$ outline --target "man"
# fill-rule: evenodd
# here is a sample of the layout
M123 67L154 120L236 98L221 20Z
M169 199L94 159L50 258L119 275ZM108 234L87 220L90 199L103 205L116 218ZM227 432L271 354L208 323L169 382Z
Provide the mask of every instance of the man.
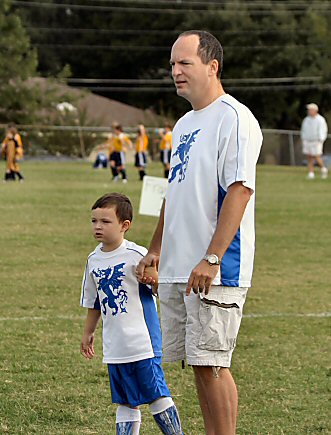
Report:
M315 179L314 168L315 159L321 170L321 178L326 179L328 175L328 170L324 165L324 163L321 157L323 153L323 144L327 137L327 124L325 118L318 114L319 107L314 103L311 103L306 106L307 110L307 115L302 122L301 131L301 137L303 149L303 154L307 155L308 167L308 179Z
M172 74L178 94L190 102L193 109L179 120L173 130L173 149L167 194L148 253L137 267L137 275L140 280L148 282L149 278L142 278L145 267L155 264L159 269L159 292L163 335L164 361L173 361L186 359L188 364L193 366L200 405L203 415L206 435L234 435L236 430L237 396L236 387L229 369L238 331L247 290L251 283L254 251L254 205L255 169L262 142L262 134L257 121L246 107L224 92L220 79L223 57L222 47L217 39L206 31L188 31L180 35L172 47L171 60Z

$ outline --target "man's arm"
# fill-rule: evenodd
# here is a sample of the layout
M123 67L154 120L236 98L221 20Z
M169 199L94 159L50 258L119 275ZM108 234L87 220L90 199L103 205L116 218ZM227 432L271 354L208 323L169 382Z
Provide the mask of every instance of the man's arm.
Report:
M252 193L250 189L246 187L240 182L236 182L229 187L223 202L217 226L215 232L208 248L206 254L216 254L220 260L221 260L237 232L239 227L246 207ZM217 274L219 265L210 266L206 260L201 260L198 264L192 271L187 284L186 295L190 295L191 289L196 293L204 291L207 295L213 280Z
M162 206L158 223L151 241L150 246L148 252L144 258L140 261L136 269L136 273L137 279L141 282L148 284L153 283L147 277L143 277L145 268L150 266L158 268L160 254L161 248L163 231L164 223L165 199L164 200Z
M326 121L324 118L322 118L320 123L319 124L319 139L322 143L323 142L326 140L328 132L328 129Z
M94 335L99 319L101 315L101 311L96 309L88 309L87 317L86 317L83 335L80 348L81 353L85 358L90 359L95 355L94 346Z

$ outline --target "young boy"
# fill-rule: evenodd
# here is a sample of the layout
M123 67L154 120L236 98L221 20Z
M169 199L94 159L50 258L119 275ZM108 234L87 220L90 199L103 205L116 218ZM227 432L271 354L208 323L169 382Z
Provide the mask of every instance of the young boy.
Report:
M116 434L127 435L139 435L141 416L139 405L148 403L154 418L163 434L183 435L177 411L169 392L161 366L161 334L154 296L150 287L138 282L135 273L136 266L148 250L124 239L125 234L131 225L133 214L131 202L126 196L116 193L110 193L99 198L92 207L92 232L99 245L88 257L82 285L81 306L88 309L81 345L81 354L89 360L94 357L94 335L100 316L102 316L103 328L103 362L107 364L113 403L118 403L116 415ZM155 274L153 284L157 285Z

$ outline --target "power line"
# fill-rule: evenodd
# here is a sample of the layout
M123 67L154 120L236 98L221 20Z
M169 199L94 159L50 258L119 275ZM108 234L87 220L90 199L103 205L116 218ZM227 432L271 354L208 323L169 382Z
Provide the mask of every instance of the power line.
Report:
M69 78L65 81L70 84L98 84L96 83L105 84L150 84L154 85L157 84L161 84L168 85L173 83L173 80L170 78L158 79L111 79L89 78ZM317 82L321 81L321 76L312 76L310 77L278 77L248 78L244 78L222 79L222 83L226 84L245 83L284 83L301 82L305 82L310 81Z
M68 44L64 45L60 44L33 44L34 46L42 48L54 48L58 50L94 50L117 51L125 50L132 51L170 51L170 47L142 46L143 45L138 46L126 45L98 45L76 44L78 45Z
M168 30L160 29L151 30L139 29L111 29L89 28L67 28L45 27L25 27L26 30L33 33L38 33L42 32L55 33L90 33L94 34L98 33L103 34L135 35L148 35L173 34L177 35L185 30L181 29L175 30L172 29ZM240 30L211 30L212 34L229 35L260 34L268 34L288 33L295 32L296 35L306 35L312 33L308 30L298 29L293 28L281 28L277 30L256 29Z
M37 43L32 45L42 48L55 48L58 50L95 50L116 51L124 49L130 51L170 51L172 47L158 46L127 45L102 45L80 44L41 44ZM322 48L327 46L327 44L297 44L290 44L286 45L256 45L252 46L234 45L226 45L225 50L229 49L244 50L259 50L280 49L284 50L285 48L302 49L307 49L307 47L316 48Z
M154 8L134 7L108 6L88 5L74 4L68 3L64 4L54 3L46 3L35 1L12 0L12 5L24 7L32 7L59 8L67 10L83 10L97 12L118 12L147 13L170 14L174 15L193 12L202 13L216 12L219 9L180 9ZM248 11L250 15L268 15L283 14L285 10L280 10L274 9L269 11L258 9L260 10L250 10ZM234 12L237 14L246 14L247 10L238 10L238 8L230 10L226 9L221 9L222 14L233 14ZM331 13L331 9L326 9L324 8L318 9L313 8L314 12L322 12L325 14ZM290 12L297 13L305 13L307 10L293 10Z
M168 0L157 0L158 4L173 5L179 6L183 5L200 6L233 6L233 2L219 1L206 1ZM267 1L260 1L258 0L253 2L245 1L245 7L261 7L265 6L269 7L280 6L284 6L284 1L274 1L271 3ZM124 3L155 4L155 0L92 0L88 0L91 2L106 3L111 1L113 3ZM286 4L287 7L301 7L306 8L312 5L306 1L297 2L293 1L287 1ZM314 6L318 5L320 7L326 6L324 2L314 2Z
M273 85L249 86L226 86L226 90L231 92L236 91L254 92L263 91L284 91L297 90L299 91L316 89L321 90L331 90L331 84L306 84L302 85L301 84L297 85L281 85L277 86ZM135 87L116 87L112 86L108 87L103 86L101 87L91 86L87 86L86 88L91 91L106 92L143 92L175 92L175 87L147 87L143 86Z

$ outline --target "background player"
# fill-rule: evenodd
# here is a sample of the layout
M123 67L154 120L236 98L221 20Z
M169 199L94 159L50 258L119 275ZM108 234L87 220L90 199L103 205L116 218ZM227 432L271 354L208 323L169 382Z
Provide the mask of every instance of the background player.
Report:
M110 166L113 176L113 181L118 181L118 174L121 173L123 183L127 183L127 179L125 167L125 158L126 146L129 146L130 149L132 149L132 143L128 136L124 133L121 125L115 122L112 126L112 133L108 141L109 143L109 156Z
M138 128L138 132L135 145L136 149L135 160L135 166L138 168L139 172L140 180L144 180L143 179L146 174L145 170L147 162L147 154L146 156L148 145L148 137L146 133L145 127L141 124Z
M170 163L172 144L172 135L171 126L168 124L166 124L164 130L160 128L159 133L161 137L160 148L160 159L163 164L164 168L164 177L168 179L170 167Z
M23 181L24 179L23 175L21 174L17 160L23 157L23 145L20 134L18 132L15 124L9 124L6 136L2 144L2 152L6 159L6 168L4 181L14 180L18 177L19 181Z
M316 161L321 170L321 178L327 178L328 172L321 157L323 153L323 144L327 137L327 132L328 130L325 118L318 113L319 108L316 103L311 103L306 106L307 110L307 115L302 122L301 131L301 137L303 150L303 154L307 155L308 167L308 179L315 179L314 168L314 162Z
M137 406L148 403L154 418L163 434L181 435L182 431L177 411L169 392L161 366L161 331L155 301L150 287L138 283L135 274L136 265L146 253L146 249L124 239L124 235L130 227L133 215L131 201L125 196L114 192L99 198L92 207L92 229L95 239L100 243L88 258L82 285L81 305L88 309L81 345L81 352L84 357L89 359L94 357L94 334L101 314L103 322L103 362L108 364L108 369L113 403L119 404L116 414L116 434L135 435L139 433L141 414Z

